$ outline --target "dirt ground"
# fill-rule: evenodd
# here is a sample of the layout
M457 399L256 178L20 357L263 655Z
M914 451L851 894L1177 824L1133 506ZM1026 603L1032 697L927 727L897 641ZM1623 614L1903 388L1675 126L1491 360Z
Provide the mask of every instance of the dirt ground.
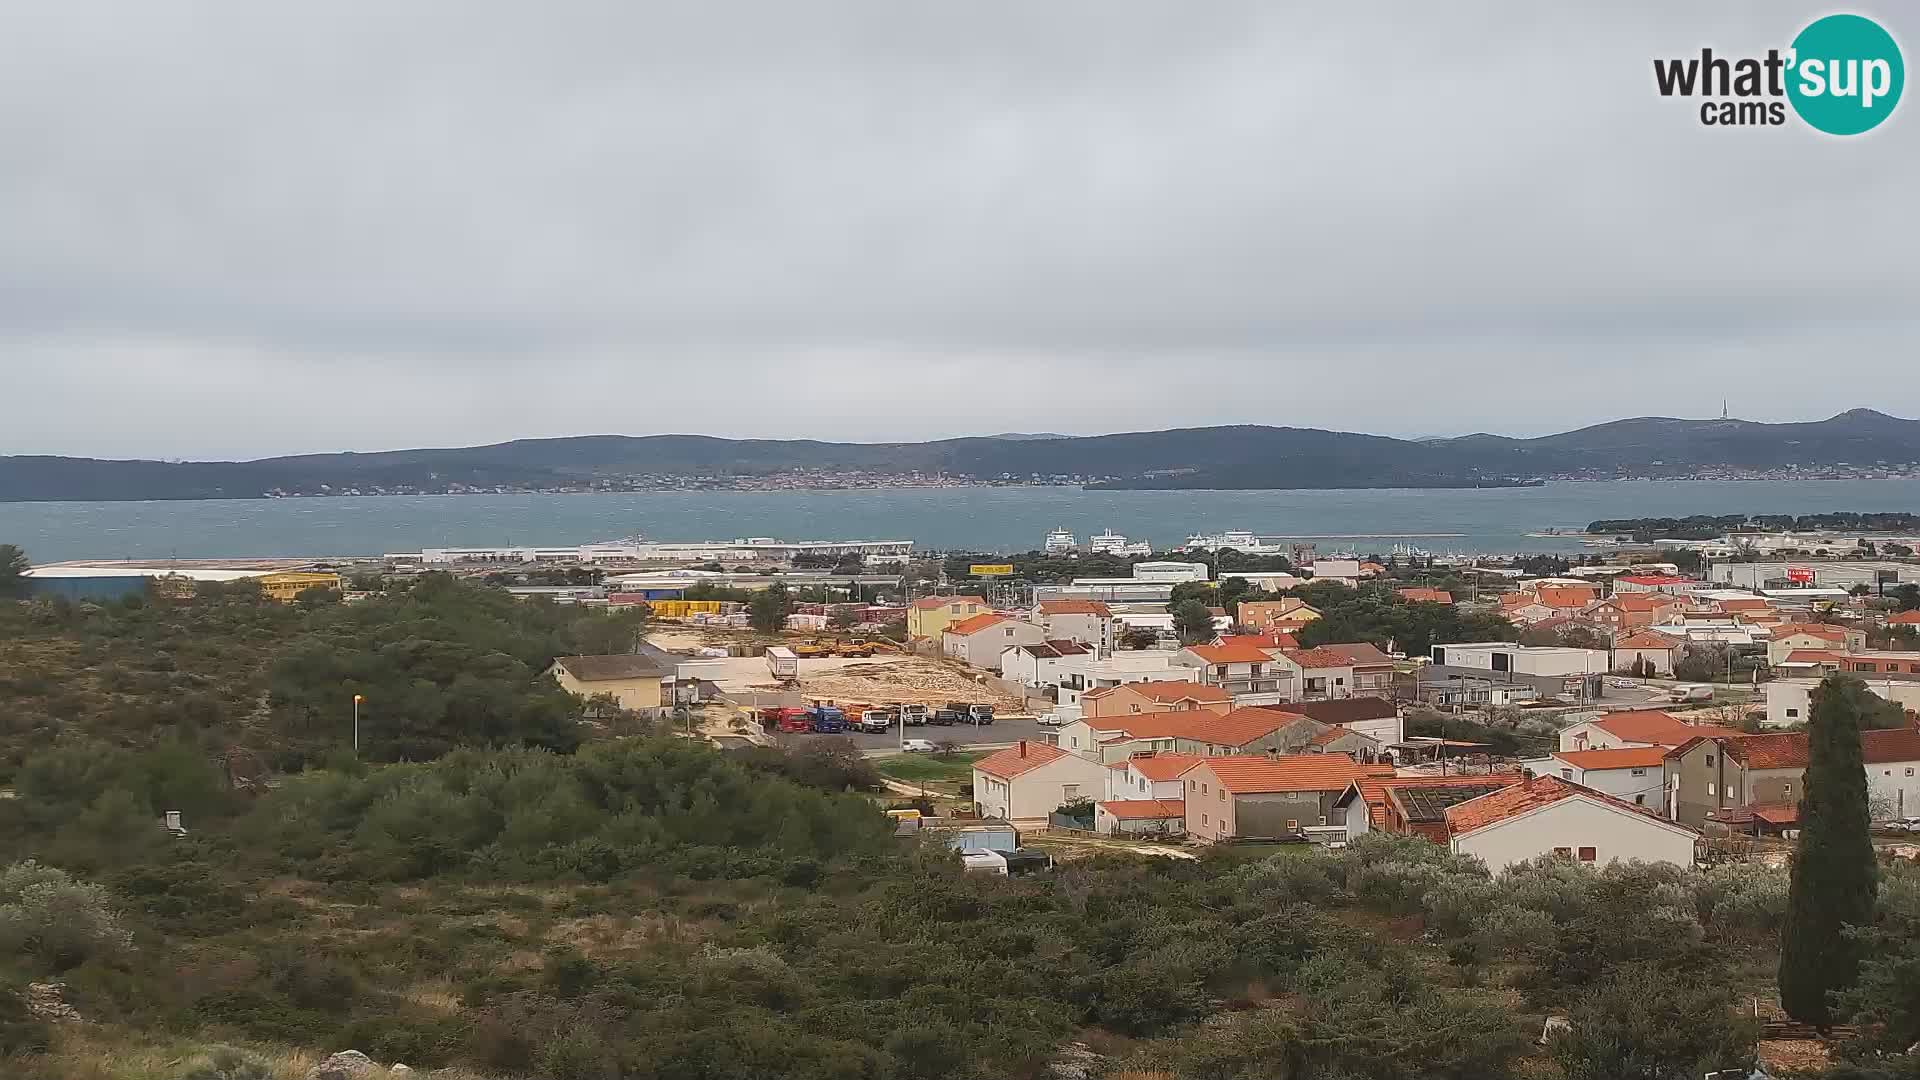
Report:
M938 705L950 699L993 704L999 712L1019 712L1023 703L975 679L978 674L952 662L907 655L884 655L871 658L812 658L799 660L799 693L808 698L876 705L919 703ZM763 656L700 659L701 677L714 681L723 691L775 691L787 689L771 678ZM724 642L729 638L692 628L650 631L648 641L664 650L681 651Z

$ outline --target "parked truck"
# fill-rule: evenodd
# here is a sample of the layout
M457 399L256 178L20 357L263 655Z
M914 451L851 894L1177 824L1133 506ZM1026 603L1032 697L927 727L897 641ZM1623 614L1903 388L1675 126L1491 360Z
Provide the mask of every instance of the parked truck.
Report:
M776 730L786 733L806 733L812 730L812 715L809 710L796 707L787 707L776 710Z
M928 720L929 710L925 704L907 704L900 707L903 720L906 726L925 726Z
M811 641L798 644L792 647L793 654L800 658L824 658L833 656L835 651L832 643L819 641Z
M847 724L844 714L837 706L820 704L815 706L809 711L810 723L810 730L815 733L826 734L840 734L845 732Z
M770 675L777 680L795 680L798 676L798 658L794 651L783 646L773 646L766 649L765 654Z

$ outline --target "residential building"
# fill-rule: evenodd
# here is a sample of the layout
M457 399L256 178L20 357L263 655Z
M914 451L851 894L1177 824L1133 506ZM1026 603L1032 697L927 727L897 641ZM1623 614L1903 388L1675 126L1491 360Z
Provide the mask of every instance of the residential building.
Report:
M1056 686L1063 674L1062 663L1065 659L1092 654L1092 649L1075 641L1065 640L1049 640L1034 644L1009 645L1003 648L997 667L1004 679L1030 687Z
M1354 669L1348 657L1327 647L1278 650L1270 654L1275 662L1292 669L1294 700L1310 701L1350 697L1353 691Z
M1887 616L1884 623L1889 627L1920 627L1920 610L1913 610L1894 613Z
M1652 625L1661 617L1681 609L1681 600L1667 593L1649 592L1626 592L1598 601L1580 610L1582 618L1601 625L1617 634Z
M1295 632L1306 624L1320 617L1320 612L1305 601L1295 597L1285 597L1272 601L1245 601L1237 605L1236 620L1240 625L1257 629L1281 628L1286 632Z
M1157 753L1149 752L1134 755L1108 765L1108 776L1104 797L1109 800L1144 800L1165 799L1178 800L1184 797L1183 774L1203 758L1199 755L1168 752Z
M1223 716L1235 708L1232 696L1222 688L1182 680L1139 682L1088 691L1079 697L1083 716L1089 719L1145 713L1206 710Z
M623 709L650 715L655 714L666 705L662 684L674 673L651 657L643 655L620 654L609 655L557 657L547 671L562 689L583 699L609 696Z
M1564 614L1563 610L1541 602L1532 593L1516 592L1500 596L1498 613L1516 626L1529 627Z
M1557 583L1540 582L1532 584L1528 590L1536 602L1564 613L1582 610L1600 599L1598 585L1585 582L1569 582L1564 579Z
M1672 677L1675 661L1684 646L1679 640L1651 630L1640 630L1622 634L1613 640L1611 668L1616 671L1639 672L1644 668L1655 675Z
M1559 677L1547 678L1502 673L1497 678L1485 670L1426 665L1417 670L1411 699L1439 708L1461 707L1482 708L1513 705L1559 695L1564 691L1566 679Z
M1402 599L1411 602L1427 602L1451 605L1454 601L1451 593L1447 591L1423 587L1410 587L1398 589L1398 594Z
M1023 740L973 763L973 796L975 812L981 816L1003 818L1013 822L1044 820L1059 806L1080 799L1096 799L1103 793L1107 774L1103 765L1088 758L1066 752L1047 744Z
M1445 808L1449 847L1457 854L1476 856L1496 873L1544 855L1554 855L1598 866L1633 860L1692 867L1698 833L1623 800L1555 776L1540 776Z
M1560 732L1559 751L1573 751L1657 746L1673 748L1699 736L1735 735L1739 733L1726 727L1691 724L1669 712L1658 710L1624 710L1604 714L1591 720L1571 725Z
M1183 799L1104 800L1096 804L1095 830L1101 835L1168 836L1183 834L1185 829L1185 805Z
M985 599L977 595L926 596L915 600L909 606L906 614L907 632L910 638L938 640L949 625L991 611Z
M1146 681L1184 681L1191 673L1189 669L1174 667L1172 662L1178 650L1124 650L1101 660L1092 654L1076 657L1063 658L1059 666L1061 674L1059 701L1063 705L1077 704L1084 694L1100 689Z
M1785 623L1773 627L1771 636L1767 639L1767 658L1770 665L1779 665L1795 650L1825 650L1844 652L1865 649L1867 636L1864 630L1832 624L1802 623Z
M1204 759L1185 773L1186 834L1208 841L1250 837L1272 837L1296 833L1305 828L1337 824L1334 803L1355 780L1391 767L1358 765L1340 755L1293 755L1274 757L1230 756Z
M1843 656L1841 670L1866 677L1877 674L1920 675L1920 652L1908 651L1880 651L1854 650Z
M1293 702L1281 707L1284 711L1307 716L1321 723L1345 728L1362 733L1384 745L1389 745L1403 741L1405 737L1404 723L1394 702L1384 696L1357 696L1348 698L1311 702Z
M1110 764L1144 752L1173 752L1203 756L1295 754L1307 751L1312 740L1329 727L1307 717L1274 709L1240 708L1223 715L1206 710L1147 713L1076 720L1060 727L1057 746Z
M1346 559L1318 559L1307 567L1315 583L1330 581L1352 586L1356 584L1362 576L1362 565L1358 560Z
M997 671L1003 651L1009 646L1042 643L1045 633L1038 625L991 613L982 613L948 626L941 635L942 655L976 668Z
M1559 751L1545 758L1521 763L1527 770L1538 775L1553 775L1616 797L1638 806L1664 810L1666 788L1664 766L1668 748L1656 745L1610 749Z
M1034 608L1030 619L1043 628L1047 640L1063 640L1077 642L1104 656L1112 653L1115 646L1116 622L1111 608L1102 601L1066 599L1041 601Z
M1194 670L1195 681L1222 688L1232 694L1238 703L1249 705L1282 703L1296 698L1295 671L1291 664L1277 660L1266 651L1251 645L1215 646L1195 645L1181 650L1174 658L1174 665Z
M1352 672L1347 687L1348 693L1334 696L1370 695L1385 696L1391 693L1396 672L1395 664L1392 658L1371 643L1334 643L1317 646L1317 652L1339 657Z
M1343 754L1358 762L1369 763L1380 761L1383 757L1384 743L1363 733L1334 725L1315 735L1303 749L1308 753Z
M1369 832L1419 835L1442 845L1447 842L1445 808L1520 782L1525 778L1516 772L1481 775L1421 776L1370 776L1359 778L1335 801L1336 816L1344 821L1349 841Z
M1282 593L1304 583L1305 579L1290 573L1282 572L1260 572L1228 571L1221 575L1221 580L1242 579L1251 587L1267 593Z

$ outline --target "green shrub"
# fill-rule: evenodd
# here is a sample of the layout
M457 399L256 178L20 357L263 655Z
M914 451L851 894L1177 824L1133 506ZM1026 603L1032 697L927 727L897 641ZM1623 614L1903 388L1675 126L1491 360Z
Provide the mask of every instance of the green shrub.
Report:
M61 972L93 958L118 956L131 948L131 934L122 926L103 887L76 879L62 870L29 860L0 869L0 954L19 953L33 957L42 968Z

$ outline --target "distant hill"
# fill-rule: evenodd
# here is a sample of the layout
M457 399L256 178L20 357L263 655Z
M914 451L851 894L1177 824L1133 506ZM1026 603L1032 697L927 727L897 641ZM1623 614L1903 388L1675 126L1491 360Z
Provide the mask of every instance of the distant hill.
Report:
M1528 440L1488 434L1418 441L1305 428L1226 426L1088 436L1006 434L915 443L835 443L806 440L736 440L694 435L594 436L522 440L477 447L304 455L235 462L124 461L42 456L0 457L0 501L249 498L282 493L569 489L694 483L722 486L798 472L899 477L914 472L991 482L1080 481L1102 488L1212 489L1507 486L1542 477L1651 477L1692 475L1702 471L1890 465L1920 462L1920 423L1858 408L1818 422L1775 424L1735 420L1627 419Z

